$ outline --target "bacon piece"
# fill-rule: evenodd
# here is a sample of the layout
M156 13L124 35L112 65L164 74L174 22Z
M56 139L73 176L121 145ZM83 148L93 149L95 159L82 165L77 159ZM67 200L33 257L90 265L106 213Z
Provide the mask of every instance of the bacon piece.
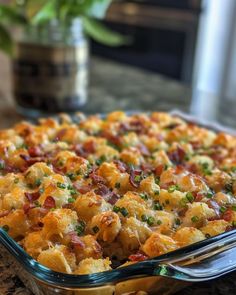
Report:
M73 185L75 189L81 193L82 194L84 194L90 191L91 191L92 187L89 185L82 185L78 182L75 182Z
M146 254L140 253L135 253L137 254L132 254L128 257L130 261L134 262L138 262L143 261L149 258L147 257L149 256L144 255Z
M119 127L119 130L121 133L130 132L142 133L145 132L145 128L146 129L143 123L144 122L142 122L138 120L134 120L136 121L132 121L128 123L129 122L122 122Z
M118 169L121 173L124 173L128 171L128 166L123 162L119 160L114 160L114 162L116 165Z
M143 156L150 156L150 153L148 149L145 145L141 143L141 145L140 143L137 147Z
M122 145L122 140L120 136L118 135L111 134L110 132L105 131L100 135L102 136L108 140L110 142L116 146L118 146L118 147Z
M100 176L94 172L91 172L93 173L89 173L91 174L89 175L92 180L92 181L94 184L103 183L103 184L107 181L101 176Z
M31 146L33 147L29 147L28 152L30 156L31 157L35 158L36 157L42 156L43 154L43 153L40 147L38 146Z
M96 150L95 142L92 140L86 142L82 145L83 144L76 144L73 149L75 151L76 155L84 158L87 158L89 154L94 153Z
M207 203L208 207L214 210L216 215L215 217L208 219L209 220L215 220L219 219L220 215L220 207L216 201L212 200L209 200L205 203Z
M136 188L138 188L142 179L141 178L143 172L142 171L142 170L135 169L131 169L130 174L129 180L131 185ZM137 181L136 179L137 175L139 179Z
M103 197L106 201L112 205L114 205L120 197L120 195L112 191L106 186L103 184L98 184L98 187L95 191L95 193Z
M23 209L25 214L28 214L29 210L35 208L36 207L35 204L29 203L27 203L23 205Z
M56 207L56 203L54 198L50 196L48 196L45 200L43 206L44 208L49 209L54 208Z
M176 165L181 164L183 161L186 154L186 153L183 148L182 149L179 145L176 150L169 152L168 151L168 156L171 161Z
M69 232L70 240L70 241L72 245L72 246L76 247L85 248L85 244L84 243L81 239L77 234L76 232L72 231L73 232Z
M42 162L45 161L45 157L31 157L28 155L24 154L20 154L20 157L26 162L28 166L30 166L38 162Z
M140 167L144 174L147 174L151 173L154 169L152 165L153 164L147 163L142 163L140 166Z
M95 152L96 150L96 146L94 141L93 140L89 140L91 141L88 141L83 144L83 149L85 152L86 153L90 154Z
M1 211L0 214L0 218L7 216L10 212L10 210L3 210L5 211Z
M31 192L33 193L25 192L25 196L28 200L30 203L31 203L37 200L40 196L40 195L39 191L35 192Z
M202 202L200 201L204 198L204 194L200 192L197 192L195 195L195 192L192 192L192 193L194 196L195 202Z
M154 173L156 176L160 177L165 168L163 164L160 164L155 168Z
M108 200L106 201L109 203L112 205L113 205L120 199L120 195L114 192L113 191L110 195Z
M233 214L234 216L233 211L232 209L228 209L222 214L222 217L225 221L230 222L233 218Z
M95 193L99 195L104 196L108 195L110 192L111 194L111 192L107 186L101 183L100 184L99 182L98 187L95 191Z

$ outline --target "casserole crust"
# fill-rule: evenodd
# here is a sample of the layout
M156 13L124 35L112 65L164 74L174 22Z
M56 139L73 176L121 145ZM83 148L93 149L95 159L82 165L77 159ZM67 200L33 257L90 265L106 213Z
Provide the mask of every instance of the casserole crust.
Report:
M96 116L81 117L78 123L73 123L68 116L62 114L60 122L53 119L41 119L37 126L23 121L12 128L0 132L0 224L34 259L53 270L71 274L90 274L137 262L163 254L235 228L236 224L236 204L235 200L236 188L236 137L223 133L216 133L165 113L139 114L128 116L122 112L109 113L105 119Z

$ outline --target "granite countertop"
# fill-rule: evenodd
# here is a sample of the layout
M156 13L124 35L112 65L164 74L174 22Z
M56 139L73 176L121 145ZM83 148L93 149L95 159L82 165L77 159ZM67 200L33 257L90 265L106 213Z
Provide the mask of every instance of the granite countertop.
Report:
M156 74L147 72L134 68L118 64L102 59L96 58L92 58L90 66L91 70L89 99L88 104L81 109L87 113L108 112L116 109L131 110L157 110L166 111L175 108L188 112L190 104L191 92L190 88L175 81ZM23 118L16 113L14 106L11 93L10 72L9 62L0 55L0 62L1 66L0 75L0 128L10 127L13 124ZM213 281L202 283L192 285L177 293L179 295L201 295L199 294L230 295L236 293L236 272ZM17 276L10 271L9 265L3 264L0 252L0 294L9 295L17 294L32 295L31 291L27 289Z

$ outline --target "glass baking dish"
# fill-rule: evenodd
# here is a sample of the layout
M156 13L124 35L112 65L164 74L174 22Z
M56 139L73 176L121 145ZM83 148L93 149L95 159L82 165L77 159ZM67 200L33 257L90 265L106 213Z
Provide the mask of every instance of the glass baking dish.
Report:
M0 228L0 249L3 259L20 278L29 289L36 295L55 294L132 294L133 292L142 291L140 294L172 294L194 281L203 281L215 278L236 269L236 229L194 244L160 256L156 258L151 259L109 271L87 275L72 275L55 272L40 264L27 254L4 230ZM216 131L225 131L232 134L233 130L226 129L218 125L200 121L190 116L181 113L173 110L172 114Z

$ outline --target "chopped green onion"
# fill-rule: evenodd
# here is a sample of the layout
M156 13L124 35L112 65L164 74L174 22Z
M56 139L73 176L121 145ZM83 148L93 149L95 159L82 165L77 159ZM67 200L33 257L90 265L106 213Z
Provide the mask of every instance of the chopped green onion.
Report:
M194 197L192 193L190 192L189 191L186 195L186 199L190 202L193 202L194 201Z
M120 207L116 206L113 207L113 212L117 213L120 212Z
M175 190L179 190L179 186L177 185L171 185L170 187L169 185L168 192L171 193L175 191Z
M62 189L66 189L66 185L63 183L58 182L57 185L57 187Z
M125 217L129 214L126 208L122 207L121 209L120 207L120 213Z
M35 184L35 186L40 186L42 182L41 179L36 179Z
M122 186L121 185L118 181L116 184L115 182L115 188L118 189Z
M199 221L199 217L197 216L193 216L191 219L192 223L193 221L194 223Z
M68 198L68 203L74 203L75 201L75 199L73 198Z
M161 225L162 223L162 221L161 220L157 220L157 225Z
M139 175L135 175L134 178L135 183L136 182L140 182L141 180L141 176Z
M94 233L98 233L99 229L99 227L98 226L94 226L92 229Z
M162 210L163 210L163 209L162 205L158 202L157 201L154 205L154 210L160 210L158 211Z
M14 181L15 185L16 184L19 182L19 178L15 178Z
M236 211L236 205L233 205L232 208L233 211Z
M71 179L69 180L73 180L71 181L76 180L76 174L72 172L69 172L65 175L69 178Z
M178 225L182 224L181 223L180 219L178 218L175 219L175 224Z
M148 200L148 195L144 193L141 193L140 196L143 200Z
M152 226L153 225L155 221L153 217L151 216L149 216L147 220L147 224L150 226Z
M145 215L142 215L141 218L143 222L146 222L148 219L149 218Z
M226 212L227 208L223 206L220 207L220 212L222 213Z
M75 231L76 231L78 236L82 235L84 233L85 227L86 225L84 221L79 221L78 225L76 226Z

